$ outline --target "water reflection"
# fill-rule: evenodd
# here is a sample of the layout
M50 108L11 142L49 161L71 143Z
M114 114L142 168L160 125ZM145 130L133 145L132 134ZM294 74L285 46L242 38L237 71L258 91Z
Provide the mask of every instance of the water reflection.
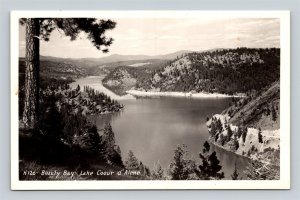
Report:
M232 178L230 177L233 172L235 167L235 163L236 163L238 174L239 172L239 178L241 178L245 179L246 177L244 173L244 171L246 168L250 163L250 159L237 155L231 152L229 152L219 147L212 145L212 151L216 151L218 157L221 162L222 166L222 170L227 178Z

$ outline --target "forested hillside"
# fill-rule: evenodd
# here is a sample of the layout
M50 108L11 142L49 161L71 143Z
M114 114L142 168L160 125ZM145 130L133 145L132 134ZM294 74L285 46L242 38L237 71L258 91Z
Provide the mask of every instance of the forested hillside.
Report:
M41 60L40 63L40 72L41 78L45 77L49 78L62 79L73 79L88 75L87 74L87 72L86 68L80 66L65 62L57 62L53 61ZM19 61L19 69L20 75L24 73L25 73L25 62L24 58L20 58Z
M239 100L233 99L232 105L229 108L222 112L223 115L228 115L230 118L229 122L236 125L247 125L248 127L252 127L257 129L261 128L263 130L276 130L280 128L280 113L279 115L280 107L280 86L279 81L275 81L270 87L264 88L261 92L254 94L250 95L246 98L241 99Z
M251 90L259 90L264 87L279 79L280 71L280 49L273 48L269 49L260 49L238 48L236 49L225 49L196 53L190 53L186 54L181 57L174 60L168 65L155 71L150 79L145 79L138 83L137 88L139 90L162 91L173 91L188 92L192 91L196 92L223 93L230 94L247 92Z
M104 130L98 130L96 126L89 121L87 115L90 114L100 114L120 111L123 107L117 101L113 100L108 96L85 85L82 92L80 86L75 89L71 89L68 83L72 82L72 77L79 71L69 71L68 77L55 76L52 70L47 74L46 70L41 70L41 80L40 99L39 103L41 116L40 116L37 128L28 131L20 119L19 124L20 174L20 180L62 180L66 180L107 179L116 179L121 178L134 179L137 177L121 176L102 177L100 176L85 176L79 174L80 170L96 170L110 168L114 171L118 171L125 168L124 167L119 146L115 143L113 131L110 124L106 124ZM24 106L24 74L20 66L19 78L19 116L21 120ZM37 176L30 176L23 171L35 170L39 172L42 170L54 170L61 172L59 176L38 174ZM71 177L62 175L64 169L79 171ZM63 65L59 70L65 70L67 65Z
M274 172L273 175L279 178L279 171L278 167L271 167L274 166L279 166L280 156L280 100L280 85L278 80L269 87L263 89L262 91L238 100L234 99L233 98L232 105L220 114L217 114L208 120L207 124L210 135L210 141L220 147L238 154L266 164L270 166Z
M127 90L130 90L131 88L138 87L140 83L144 81L145 80L149 80L151 77L153 73L160 65L147 64L144 66L135 67L131 66L120 66L115 68L109 73L107 75L102 81L104 86L119 95L125 95Z

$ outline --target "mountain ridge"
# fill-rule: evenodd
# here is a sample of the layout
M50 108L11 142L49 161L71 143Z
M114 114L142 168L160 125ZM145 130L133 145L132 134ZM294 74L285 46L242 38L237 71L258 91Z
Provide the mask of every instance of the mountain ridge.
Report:
M186 92L193 91L197 92L222 93L226 94L243 93L253 89L256 90L262 88L278 79L279 79L280 54L280 50L275 48L271 49L237 48L238 49L218 50L210 52L193 53L189 53L172 61L170 64L156 71L150 79L141 84L139 89L149 91L159 91L163 92L167 91Z
M271 49L258 49L238 48L236 49L220 49L197 53L198 52L187 53L156 68L148 68L148 74L141 79L135 81L135 87L131 84L123 88L134 88L136 90L152 92L194 92L199 93L201 92L227 94L232 95L240 93L245 93L252 90L258 90L279 79L280 50L275 48ZM124 68L122 73L114 71L110 71L117 74L108 74L104 81L107 82L119 82L119 86L113 85L118 87L127 83L120 79L127 78L137 79L133 72L134 69ZM125 74L124 70L128 72L126 77L119 74ZM122 93L127 92L122 90Z
M46 56L40 55L40 60L52 61L59 62L86 62L93 63L96 65L108 63L123 61L140 60L163 59L161 60L172 60L179 56L181 56L186 53L197 52L197 51L184 50L180 50L175 52L166 54L154 55L148 55L138 54L134 55L118 54L113 54L108 56L97 58L66 58L51 56ZM20 57L20 59L24 59L24 57Z

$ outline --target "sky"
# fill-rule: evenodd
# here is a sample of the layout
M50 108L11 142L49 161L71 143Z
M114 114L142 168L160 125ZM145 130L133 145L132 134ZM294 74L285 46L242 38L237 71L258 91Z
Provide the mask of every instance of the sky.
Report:
M56 30L52 32L49 42L40 41L40 55L69 58L98 58L114 54L131 55L159 55L171 53L182 50L200 51L218 48L233 48L242 47L257 48L280 47L280 19L249 19L245 18L225 19L184 19L186 20L171 18L153 19L149 18L145 19L139 18L125 18L121 19L113 19L117 24L115 29L106 32L106 36L114 39L113 43L109 48L109 53L105 54L95 48L83 33L78 40L72 41L60 31ZM22 58L25 54L25 27L20 25L19 37L20 41L20 46L19 53Z

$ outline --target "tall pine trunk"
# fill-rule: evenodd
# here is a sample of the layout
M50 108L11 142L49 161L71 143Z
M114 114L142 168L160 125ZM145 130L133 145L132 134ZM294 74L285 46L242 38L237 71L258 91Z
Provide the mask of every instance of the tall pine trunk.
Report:
M23 118L23 122L26 128L35 128L38 122L39 110L39 67L40 63L39 58L39 42L40 28L39 19L34 19L28 18L26 22L26 55L25 78L25 92L24 105Z

